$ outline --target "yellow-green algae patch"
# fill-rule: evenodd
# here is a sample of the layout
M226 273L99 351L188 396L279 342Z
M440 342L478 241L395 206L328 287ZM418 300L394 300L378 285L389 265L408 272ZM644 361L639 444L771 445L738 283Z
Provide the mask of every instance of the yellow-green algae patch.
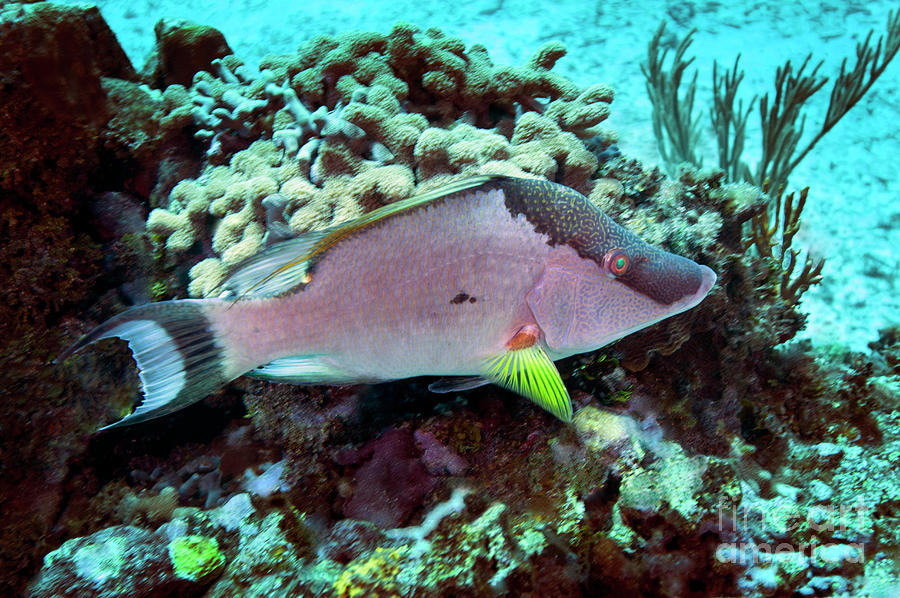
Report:
M224 557L219 550L217 539L196 535L189 535L174 539L168 546L168 551L176 576L192 581L197 581L211 576L221 571L225 561Z

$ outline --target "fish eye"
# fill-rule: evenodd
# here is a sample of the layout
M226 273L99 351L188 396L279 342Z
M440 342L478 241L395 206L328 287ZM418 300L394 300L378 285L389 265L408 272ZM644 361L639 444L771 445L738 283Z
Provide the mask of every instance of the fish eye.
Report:
M610 275L617 277L624 275L629 269L631 261L627 253L623 249L615 248L607 252L603 260L603 267Z

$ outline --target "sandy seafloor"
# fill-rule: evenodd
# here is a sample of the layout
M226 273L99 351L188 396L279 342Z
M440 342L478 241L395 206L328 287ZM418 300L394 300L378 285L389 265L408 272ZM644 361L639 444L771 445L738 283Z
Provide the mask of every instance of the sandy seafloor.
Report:
M292 53L300 42L318 35L358 29L388 32L395 21L403 20L424 28L437 27L470 43L485 44L496 63L522 64L542 42L557 39L566 43L570 53L554 68L583 86L597 82L611 83L616 91L612 117L605 123L618 132L622 151L647 163L659 163L651 128L650 109L639 64L645 58L647 42L663 18L669 22L668 30L682 37L691 28L697 29L693 50L699 70L698 109L711 105L711 75L713 59L729 67L740 52L746 75L741 89L746 97L772 90L775 70L789 58L798 64L809 52L824 63L821 73L835 78L844 57L855 57L855 46L871 28L881 35L890 9L900 9L896 1L696 1L556 0L549 2L522 0L476 0L469 2L431 2L420 0L356 1L352 2L277 0L220 3L198 0L148 0L144 2L103 1L97 3L136 67L140 68L153 48L153 26L162 17L185 18L221 29L236 54L253 66L267 53ZM858 105L817 145L791 178L792 188L811 187L802 229L794 244L826 258L823 283L804 295L804 308L810 315L807 330L799 335L819 345L841 343L859 351L876 338L879 327L900 323L900 305L896 285L900 260L900 182L897 177L900 148L900 61L899 57ZM818 130L827 106L830 83L818 94L807 113L807 136ZM759 149L758 111L754 110L744 158L754 165ZM710 128L705 165L716 161Z

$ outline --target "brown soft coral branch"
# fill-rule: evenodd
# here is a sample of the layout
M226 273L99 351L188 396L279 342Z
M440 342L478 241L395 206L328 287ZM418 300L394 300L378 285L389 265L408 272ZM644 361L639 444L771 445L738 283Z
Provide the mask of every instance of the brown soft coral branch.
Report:
M779 192L774 199L774 223L770 223L770 211L762 210L751 219L751 235L745 243L744 250L755 247L760 256L776 262L781 267L781 274L778 284L778 295L789 305L796 304L804 292L822 280L821 273L825 262L823 258L813 259L808 253L805 257L802 270L794 277L794 271L798 263L797 259L801 252L791 248L793 239L800 227L800 218L806 202L808 191L808 186L800 192L796 202L794 192L787 195Z

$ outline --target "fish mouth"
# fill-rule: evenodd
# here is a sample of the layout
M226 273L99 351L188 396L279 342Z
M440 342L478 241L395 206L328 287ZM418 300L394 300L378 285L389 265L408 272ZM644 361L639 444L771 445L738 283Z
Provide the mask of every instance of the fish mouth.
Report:
M677 314L692 308L700 303L708 294L717 281L717 275L712 269L704 265L698 265L700 276L700 280L695 292L685 296L675 304L675 308L669 315Z
M717 281L717 275L712 269L704 265L699 265L701 272L701 283L695 295L701 299L706 296Z

